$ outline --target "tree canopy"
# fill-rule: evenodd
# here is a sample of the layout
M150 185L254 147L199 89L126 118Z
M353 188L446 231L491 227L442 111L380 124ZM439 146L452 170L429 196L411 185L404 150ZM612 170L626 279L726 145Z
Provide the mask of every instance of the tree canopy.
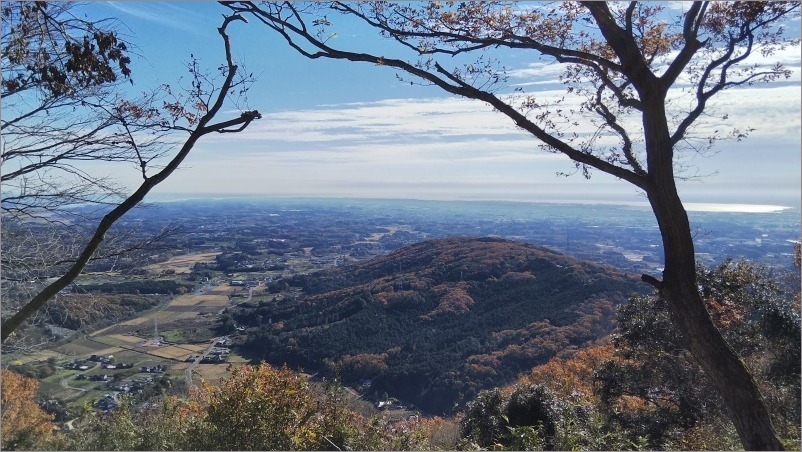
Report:
M37 381L6 369L2 369L2 436L2 447L7 450L28 449L43 446L52 435L54 430L51 422L53 417L42 410L36 402L37 390L39 385Z

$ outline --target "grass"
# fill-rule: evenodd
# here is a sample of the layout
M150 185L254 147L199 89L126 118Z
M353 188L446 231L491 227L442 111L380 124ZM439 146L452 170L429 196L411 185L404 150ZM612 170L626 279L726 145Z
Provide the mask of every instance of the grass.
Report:
M213 294L212 295L210 290L209 294L201 294L185 295L178 297L171 302L168 306L224 306L228 304L228 299L227 295Z
M24 356L14 355L2 358L6 363L14 365L21 365L30 363L46 361L50 358L55 358L60 361L66 358L64 354L53 350L40 350Z
M59 351L70 357L76 357L85 358L92 354L97 354L101 350L109 346L98 343L82 337L63 345L58 348Z
M150 354L161 357L168 359L184 360L188 356L193 353L186 349L181 347L171 346L162 347L154 348Z
M117 334L113 334L109 335L103 335L95 336L95 339L100 341L108 345L112 346L129 347L134 346L142 341L142 339L134 336L128 336ZM115 352L111 352L112 354Z
M194 370L197 376L193 378L193 381L200 382L201 379L211 383L216 383L225 378L230 378L232 374L231 371L227 370L229 366L226 362L221 364L199 364Z
M178 329L168 330L160 333L164 340L172 343L191 344L208 343L211 339L215 337L214 333L208 328L180 328ZM183 346L187 349L186 345Z

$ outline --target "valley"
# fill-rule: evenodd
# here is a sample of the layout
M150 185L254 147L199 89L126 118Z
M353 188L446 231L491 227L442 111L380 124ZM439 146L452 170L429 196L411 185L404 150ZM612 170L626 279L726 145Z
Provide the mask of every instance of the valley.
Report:
M376 409L390 406L403 415L452 413L482 390L514 380L520 373L555 356L562 358L612 332L615 307L634 292L645 292L639 273L660 273L662 248L650 212L631 207L504 203L458 203L380 200L244 199L155 203L126 218L117 233L135 229L139 241L171 225L180 225L170 237L111 261L96 260L49 311L26 329L48 343L36 349L4 347L2 358L16 369L40 379L42 400L51 400L66 422L87 403L99 410L113 409L122 393L145 399L161 393L184 393L189 385L226 378L236 366L265 359L276 366L285 363L317 378L339 378ZM729 257L754 258L781 271L791 266L792 241L798 239L799 215L790 211L759 214L691 213L699 234L698 259L707 264ZM48 274L39 281L19 282L4 281L4 296L20 297L46 282Z

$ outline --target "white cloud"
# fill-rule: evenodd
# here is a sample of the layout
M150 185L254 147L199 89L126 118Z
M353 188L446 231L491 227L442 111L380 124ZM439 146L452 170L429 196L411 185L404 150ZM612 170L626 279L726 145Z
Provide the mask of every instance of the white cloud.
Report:
M314 109L282 111L264 114L263 119L253 124L244 132L237 135L237 142L249 141L308 142L324 143L329 142L357 141L372 143L390 141L418 141L424 138L445 139L456 137L474 136L523 135L510 121L501 120L490 108L478 102L452 98L436 99L392 99L371 103L345 104ZM230 137L222 137L217 139L228 141Z
M203 28L198 25L198 21L202 21L205 16L200 15L188 9L175 5L167 3L148 2L128 3L106 1L105 5L119 12L156 24L195 34L200 35Z
M192 174L206 174L199 180L212 181L208 185L232 187L261 187L268 192L279 189L286 195L289 191L342 190L346 187L372 187L380 191L399 184L411 183L432 188L440 184L489 186L532 183L554 184L556 172L570 172L574 166L564 156L543 151L529 134L516 128L510 120L481 103L457 98L429 98L425 99L387 99L382 101L326 105L319 108L268 113L242 133L206 137L187 164L193 166ZM799 140L799 90L787 85L765 88L744 88L723 93L718 100L719 110L730 114L731 120L708 120L694 131L701 136L725 125L757 128L753 139L764 143L768 140ZM691 160L689 164L717 168L716 159ZM537 93L545 100L556 99L563 91L554 90ZM582 134L591 133L594 128L584 124L571 130ZM640 118L636 115L625 120L634 129L640 128ZM607 136L598 140L599 145L615 145L615 138ZM581 183L575 178L571 178L572 183Z
M514 79L526 79L530 81L515 84L512 86L522 86L526 84L536 84L559 83L559 77L565 72L567 65L554 62L536 62L527 64L526 68L512 69L507 72L508 76Z
M578 199L592 195L599 197L636 197L633 187L597 172L590 183L579 177L567 178L554 177L557 172L570 172L574 165L560 154L544 153L530 134L520 130L507 118L480 102L448 97L415 99L387 99L379 101L322 105L314 108L268 112L241 133L205 136L180 171L165 182L162 192L208 192L210 186L221 192L284 195L374 196L383 197L522 199L551 197ZM799 143L799 87L776 84L763 87L741 88L721 93L716 100L718 112L730 114L728 121L706 117L707 122L694 131L702 135L724 125L757 128L748 144L759 147L776 142ZM701 166L702 173L722 169L723 176L739 174L730 166L734 153L713 158L689 160L689 164ZM704 203L714 192L729 196L730 190L716 190L716 178L708 178L705 187L686 189L686 193L702 193L694 199ZM521 77L534 74L556 74L555 65L530 65ZM565 96L565 91L551 89L534 93L546 104ZM753 177L755 184L766 179L772 163L768 160ZM585 135L595 129L584 122L565 131ZM628 127L640 128L640 117L635 114L624 119ZM577 108L578 99L566 97L563 108ZM604 136L598 144L612 145L616 140ZM785 185L798 187L798 175ZM688 106L676 98L676 106Z

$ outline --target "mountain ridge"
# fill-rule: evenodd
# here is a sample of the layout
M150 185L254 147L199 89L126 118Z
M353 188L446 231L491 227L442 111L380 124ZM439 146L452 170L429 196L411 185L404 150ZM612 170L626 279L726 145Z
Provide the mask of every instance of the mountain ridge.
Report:
M371 260L291 278L286 283L304 289L301 298L285 297L269 303L235 309L232 314L236 321L249 327L243 346L272 363L315 369L350 384L368 380L367 395L386 393L413 402L429 413L450 413L483 389L507 382L530 367L607 335L613 329L614 308L633 292L644 289L635 276L608 267L578 260L543 247L492 237L456 237L419 242Z

